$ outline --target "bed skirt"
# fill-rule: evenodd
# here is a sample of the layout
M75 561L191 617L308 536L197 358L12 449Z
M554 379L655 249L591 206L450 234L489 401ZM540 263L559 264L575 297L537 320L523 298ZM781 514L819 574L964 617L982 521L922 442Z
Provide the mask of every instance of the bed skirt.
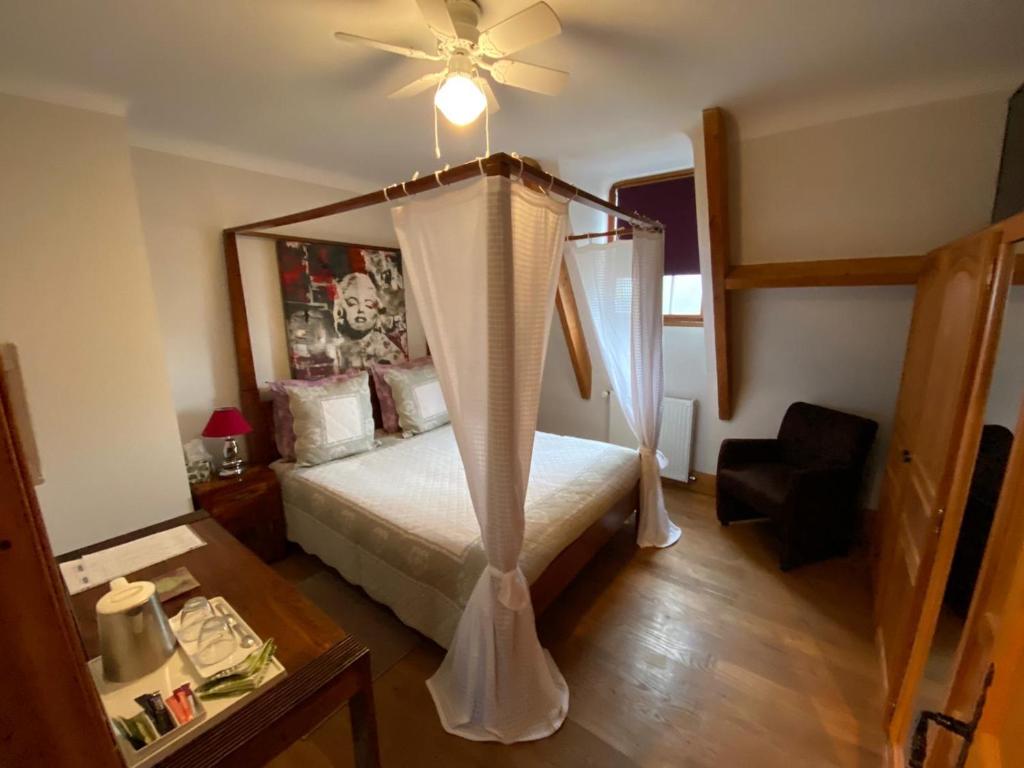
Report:
M455 633L463 608L441 592L412 578L348 539L336 530L326 525L311 515L285 502L285 513L289 539L339 572L346 581L362 588L373 599L388 606L403 623L415 629L446 649Z

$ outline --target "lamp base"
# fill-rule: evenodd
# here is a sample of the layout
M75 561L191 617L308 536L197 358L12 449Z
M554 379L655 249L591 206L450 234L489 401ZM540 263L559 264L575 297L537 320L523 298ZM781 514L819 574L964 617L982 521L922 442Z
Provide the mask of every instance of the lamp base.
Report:
M219 477L224 478L240 477L244 474L245 466L245 462L241 460L237 460L230 466L226 463L222 466L218 473Z
M243 474L245 470L245 462L239 456L239 451L235 437L229 437L225 439L223 452L224 460L218 473L221 478L240 478Z

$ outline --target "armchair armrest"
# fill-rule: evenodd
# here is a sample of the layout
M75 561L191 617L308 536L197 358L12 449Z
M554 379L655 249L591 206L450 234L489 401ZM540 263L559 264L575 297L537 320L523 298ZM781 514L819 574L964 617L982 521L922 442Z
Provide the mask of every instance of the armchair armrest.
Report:
M718 470L728 467L757 462L779 461L779 441L775 439L726 439L722 441L718 461Z

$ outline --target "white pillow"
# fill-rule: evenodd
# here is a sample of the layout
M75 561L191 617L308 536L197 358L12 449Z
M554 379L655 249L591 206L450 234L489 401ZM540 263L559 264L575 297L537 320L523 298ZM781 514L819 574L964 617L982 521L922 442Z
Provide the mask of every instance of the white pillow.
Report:
M390 386L401 430L407 434L419 434L449 423L450 420L435 368L431 364L412 369L387 368L381 371L386 383Z
M374 444L374 423L369 388L369 375L364 372L359 375L342 381L327 381L320 385L286 388L294 425L296 462L304 466L312 466L371 449Z

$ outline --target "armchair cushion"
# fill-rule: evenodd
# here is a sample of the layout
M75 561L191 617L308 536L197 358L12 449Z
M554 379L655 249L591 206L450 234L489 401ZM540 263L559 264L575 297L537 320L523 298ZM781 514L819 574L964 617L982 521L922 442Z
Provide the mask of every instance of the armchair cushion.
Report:
M759 463L721 469L717 477L719 490L732 495L744 503L759 510L766 516L775 517L785 504L791 488L793 477L796 472L795 468L781 463Z
M730 467L753 462L764 461L778 461L780 454L779 441L775 439L733 439L724 439L721 445L718 462L719 471L724 467Z

